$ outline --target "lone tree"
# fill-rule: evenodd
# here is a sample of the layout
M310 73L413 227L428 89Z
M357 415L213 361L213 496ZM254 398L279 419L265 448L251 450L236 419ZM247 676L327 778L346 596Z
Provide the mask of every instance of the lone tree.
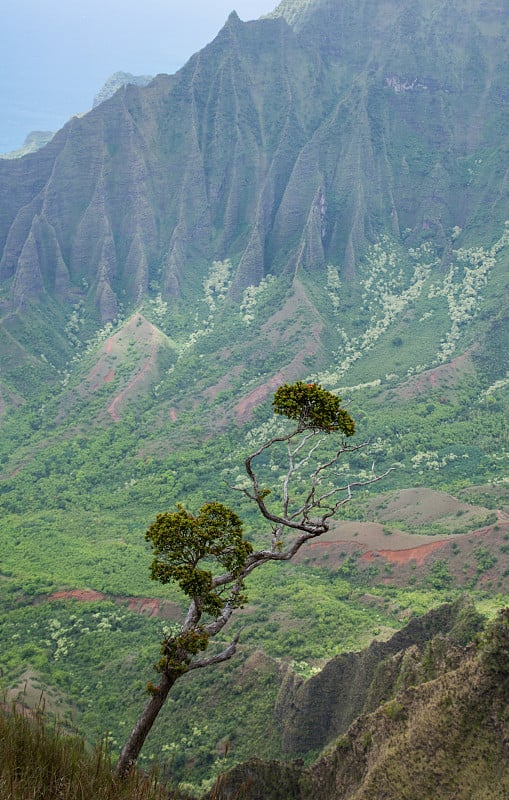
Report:
M239 634L221 651L202 657L212 639L222 631L234 613L245 601L245 579L254 570L269 562L290 560L308 540L319 537L329 530L330 520L339 509L351 499L352 489L379 481L387 472L377 476L373 471L367 478L337 486L334 469L342 455L364 449L368 443L353 445L346 442L355 432L354 420L341 405L341 398L317 385L298 382L280 387L274 395L273 410L293 422L291 426L269 439L245 459L247 485L234 488L256 504L260 513L270 524L270 536L265 549L256 550L243 536L242 522L234 511L218 502L206 503L195 516L179 505L177 511L158 515L146 534L154 553L150 577L165 584L174 580L190 601L188 611L178 633L164 638L161 644L161 657L155 668L159 676L158 683L148 683L149 699L122 749L116 768L117 775L123 777L136 762L145 741L173 685L183 674L228 660L236 653ZM264 486L261 477L274 455L277 467L282 471L282 489L277 493Z

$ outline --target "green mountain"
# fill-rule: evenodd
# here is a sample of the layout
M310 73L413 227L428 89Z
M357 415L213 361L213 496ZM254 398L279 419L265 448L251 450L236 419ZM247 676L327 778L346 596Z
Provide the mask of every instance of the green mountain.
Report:
M505 147L506 12L498 8L488 12L482 3L334 3L282 4L281 16L243 24L233 12L219 36L174 76L160 76L150 88L127 87L105 106L69 123L45 151L18 164L2 164L2 279L12 278L12 309L46 294L67 301L81 297L96 301L104 321L116 317L119 304L136 304L155 281L166 296L186 296L192 287L191 273L208 268L215 258L233 260L232 292L234 296L266 275L321 271L330 260L346 280L355 277L358 259L385 233L413 245L432 240L445 266L450 259L452 230L463 229L456 245L472 242L479 231L491 244L499 238L507 213L503 170Z
M12 161L0 159L0 518L3 685L15 697L26 685L33 700L41 689L51 693L51 710L65 714L92 740L108 729L117 748L141 705L164 625L171 625L184 610L178 590L150 583L144 532L157 513L183 502L194 511L210 499L236 505L253 540L265 534L254 511L228 488L240 480L244 457L271 433L270 396L280 384L298 379L316 382L342 395L369 450L349 454L338 475L344 484L394 466L387 479L346 506L329 534L285 568L251 579L248 605L232 628L243 628L239 662L182 682L144 757L171 760L173 775L198 784L216 772L225 749L236 763L254 752L262 758L283 757L293 733L273 725L272 712L284 670L306 678L336 656L387 640L416 615L467 590L489 614L507 601L509 568L508 410L509 400L509 216L506 168L509 11L502 3L375 0L287 0L265 19L244 24L233 12L215 40L172 76L160 75L146 87L127 85L83 117L74 117L43 149ZM277 463L266 474L277 487Z
M424 647L413 646L402 649L393 657L378 663L377 680L378 700L383 700L373 712L357 718L345 734L332 741L315 763L306 769L301 762L286 764L270 761L253 760L220 777L214 790L207 798L218 796L226 800L244 796L254 800L306 800L310 798L353 800L371 800L382 797L392 800L407 796L417 800L482 798L497 800L506 797L509 784L506 753L507 719L507 614L506 610L487 628L479 645L461 646L455 632L430 638ZM331 711L340 711L340 701Z

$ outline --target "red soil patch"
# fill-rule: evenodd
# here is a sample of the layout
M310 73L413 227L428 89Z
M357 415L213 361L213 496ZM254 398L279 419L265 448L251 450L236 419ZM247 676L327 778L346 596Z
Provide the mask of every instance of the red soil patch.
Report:
M110 402L107 411L114 421L120 421L122 403L135 391L140 392L147 384L147 375L155 378L155 362L158 346L165 336L140 314L135 314L123 327L112 335L103 343L98 352L96 362L74 392L70 393L56 420L58 422L68 413L76 394L82 397L87 397L113 381L116 375L114 360L119 359L118 363L135 364L127 384ZM131 346L135 346L135 353L130 352Z
M137 613L141 613L151 617L158 616L160 609L160 601L156 599L136 598L131 598L128 603L129 610Z
M150 618L155 617L166 619L181 619L181 614L180 609L174 602L149 598L130 598L128 604L129 611L142 614Z
M440 523L443 529L437 533L448 534L453 533L458 525L458 518L461 517L461 528L468 524L474 529L479 526L490 513L487 508L466 503L447 493L420 487L414 487L374 497L367 507L369 515L380 523L390 523L395 522L397 526L413 531L433 523Z
M405 398L410 398L426 394L431 389L435 389L438 387L451 388L451 383L454 383L459 378L464 376L466 372L473 370L469 353L468 352L459 356L447 363L426 371L412 379L400 390L399 394Z
M426 558L434 551L443 547L447 542L447 540L442 540L434 543L426 544L411 549L401 550L381 550L377 552L366 553L360 558L363 560L370 560L377 555L381 556L391 563L400 564L406 564L412 561L421 567L425 562Z
M442 537L411 534L401 531L395 531L389 535L385 535L383 526L378 523L343 521L335 524L333 528L318 540L308 542L295 558L297 562L301 561L314 550L316 560L323 566L327 564L330 569L335 569L346 557L356 553L360 561L367 565L381 559L396 565L406 565L411 562L422 567L429 555L448 544L453 540L462 539L462 535Z
M235 416L238 423L246 422L251 416L252 411L272 393L285 382L284 372L280 371L266 383L256 388L245 397L236 405L235 412Z
M149 355L140 371L135 375L127 385L113 400L108 407L108 412L114 421L117 422L121 420L119 408L122 403L149 372L153 366L157 349L157 342L158 332L154 325L147 323L145 324L150 325L150 334L151 342Z
M250 419L252 411L271 394L287 381L296 380L298 376L302 376L304 359L308 356L315 355L318 347L319 334L320 330L318 326L312 328L312 339L301 351L286 367L271 378L264 384L258 387L251 392L236 405L235 410L235 415L237 423L243 423Z
M90 602L107 599L107 595L101 592L93 590L68 590L66 591L60 591L52 593L48 598L50 600L71 599L75 599L81 602Z
M242 372L243 366L238 365L222 377L218 383L213 386L209 387L203 391L203 395L213 401L220 392L230 389L232 385L232 378L237 376Z
M412 548L375 550L367 550L365 544L361 542L355 542L351 540L347 540L330 542L324 541L313 542L309 544L309 549L320 549L332 551L342 547L355 545L357 550L365 550L360 559L365 562L372 562L378 557L383 557L389 562L402 565L414 561L417 565L422 566L427 558L431 553L447 544L447 540L442 539L438 541L417 546Z
M173 407L171 407L168 412L170 420L173 422L176 422L178 418L177 410Z
M113 596L94 590L64 590L55 592L48 596L48 601L57 600L73 599L82 602L89 602L109 600L121 605L127 604L128 609L135 613L143 614L148 617L159 617L165 619L172 619L177 620L181 618L181 611L179 606L175 603L171 601L151 598L135 597L126 598L126 597Z

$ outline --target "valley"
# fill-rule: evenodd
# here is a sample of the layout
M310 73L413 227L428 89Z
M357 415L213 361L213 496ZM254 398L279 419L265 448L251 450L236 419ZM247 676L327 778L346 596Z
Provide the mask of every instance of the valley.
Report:
M41 150L18 159L0 159L0 683L8 701L32 707L42 692L49 712L93 742L105 737L115 758L146 699L161 641L176 632L186 613L185 597L175 584L150 580L150 549L144 534L157 515L183 504L194 513L207 502L233 507L242 519L247 540L257 549L271 539L271 526L239 489L246 488L245 458L267 440L283 434L286 423L272 413L272 397L281 384L319 385L340 397L357 428L330 480L343 487L346 499L328 532L305 544L290 563L272 563L246 578L247 603L237 610L220 644L239 633L237 657L210 669L187 673L175 687L140 757L141 768L156 764L182 791L204 797L217 775L255 756L292 789L259 795L307 800L306 785L324 787L320 798L376 799L375 784L385 767L408 789L413 779L395 769L399 754L426 724L423 697L440 707L447 695L475 708L475 690L484 685L493 721L484 743L500 755L505 747L500 696L481 654L465 638L450 639L457 613L477 643L490 633L479 633L509 603L509 198L506 184L509 10L480 1L284 0L270 17L246 24L233 12L216 38L173 76L160 75L146 86L125 86L86 115L74 118ZM302 711L303 746L290 744L291 700L316 687L339 660L372 659L394 677L385 695L368 684L358 691L373 700L312 746L311 710ZM417 653L397 657L414 667L383 659L430 614L446 626L426 639L418 633ZM269 505L285 497L282 457L261 458L263 485L270 489ZM362 761L371 784L356 784L328 747L343 747L352 771ZM466 798L443 765L449 783L443 799ZM390 754L375 744L389 727L396 743ZM304 496L307 461L297 471L296 499ZM454 682L473 675L471 693ZM483 764L481 744L472 763Z

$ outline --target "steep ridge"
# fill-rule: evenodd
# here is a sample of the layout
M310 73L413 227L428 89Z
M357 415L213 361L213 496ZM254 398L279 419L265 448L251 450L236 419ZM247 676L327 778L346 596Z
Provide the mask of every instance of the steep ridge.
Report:
M464 646L477 627L472 617L467 625L450 636L437 636L429 640L425 648L407 647L378 666L378 685L392 686L388 693L378 695L372 712L358 717L345 734L336 739L309 769L304 769L302 762L284 763L255 759L220 777L214 791L226 800L245 795L254 800L363 800L413 798L417 800L487 798L497 800L505 798L509 787L507 764L507 637L508 613L506 608L485 630L480 647ZM332 700L331 707L342 704L339 697Z
M317 675L304 682L296 683L294 678L281 690L279 707L275 710L282 724L282 747L284 752L294 756L302 755L309 751L320 749L346 731L357 717L378 707L381 701L390 698L393 688L388 680L385 688L386 696L380 697L380 688L384 682L380 678L380 667L383 661L412 646L428 641L438 634L455 638L454 628L462 627L466 609L456 606L444 606L412 621L386 642L373 642L370 647L360 653L351 653L338 656L327 664ZM373 685L378 681L380 685L377 692Z
M17 162L0 162L0 370L2 545L7 622L25 584L30 594L91 590L105 594L150 597L144 529L154 514L181 502L194 510L212 497L235 503L245 455L274 433L269 396L282 383L299 379L321 383L345 398L358 426L358 440L371 440L369 455L348 454L338 474L344 484L396 465L381 489L413 491L407 518L396 500L379 498L376 541L360 527L370 511L365 497L345 510L350 539L335 532L251 596L244 639L267 661L266 684L252 671L257 700L247 691L241 661L233 694L227 673L213 673L169 711L152 752L175 755L176 780L208 780L230 735L229 763L253 754L274 758L281 744L271 715L283 658L307 675L333 654L385 637L415 613L451 597L457 587L501 600L509 584L507 458L509 236L507 178L507 9L478 0L452 2L286 1L271 18L243 24L234 13L216 39L174 76L159 76L147 88L127 87L83 117L73 119L44 149ZM141 626L130 644L102 664L102 628L81 641L82 619L99 612L76 608L79 619L69 620L64 599L51 605L73 644L65 658L54 664L44 642L56 632L39 623L45 604L31 608L30 624L16 617L18 640L3 634L15 670L39 635L37 657L49 680L67 688L79 707L87 696L82 728L90 739L101 734L105 720L119 743L126 719L143 699L142 674L154 660L143 650ZM317 721L312 707L322 708L327 685L288 677L279 704L287 752L301 756L313 738L328 743L360 713L371 711L401 673L398 653L388 656L387 681L374 665L390 651L378 644L361 656L344 656L324 672L331 692L342 696L344 707ZM421 513L438 500L417 495L432 488L484 507L477 523L458 502L442 520L427 520ZM252 509L242 509L250 533L262 535ZM397 549L399 530L416 540L414 549ZM364 699L343 679L361 673ZM285 766L285 779L301 793L300 776ZM268 485L278 487L277 464L267 466ZM105 688L96 684L94 672L109 671ZM127 699L124 665L135 688ZM139 655L136 667L128 657L128 647Z
M121 290L136 304L155 282L166 297L191 293L196 274L215 258L232 257L235 269L232 295L271 272L323 269L328 260L339 265L344 276L354 277L357 257L385 229L416 241L433 236L447 262L450 228L486 225L488 230L507 216L506 178L498 166L507 147L505 86L509 67L505 54L509 11L502 6L488 8L484 2L465 4L348 2L309 3L296 19L281 5L295 30L280 16L243 24L234 12L214 42L195 56L174 77L160 76L146 88L129 86L82 118L73 118L45 149L16 163L1 161L0 241L2 282L11 280L10 309L19 309L47 293L64 301L86 296L94 300L104 321L117 316Z

